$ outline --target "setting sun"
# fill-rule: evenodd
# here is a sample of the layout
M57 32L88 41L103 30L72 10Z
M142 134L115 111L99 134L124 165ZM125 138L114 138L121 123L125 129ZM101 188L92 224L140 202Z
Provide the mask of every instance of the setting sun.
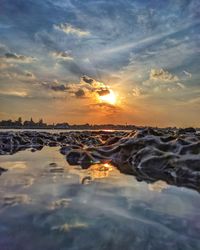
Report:
M109 90L110 93L106 95L100 96L99 95L99 99L103 102L104 102L114 105L116 104L117 100L116 94L111 90Z

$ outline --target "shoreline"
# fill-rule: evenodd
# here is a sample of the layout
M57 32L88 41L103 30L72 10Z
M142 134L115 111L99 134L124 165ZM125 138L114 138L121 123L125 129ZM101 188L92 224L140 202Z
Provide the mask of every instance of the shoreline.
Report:
M40 150L45 146L54 147L59 147L60 153L65 156L68 163L73 166L79 165L84 169L90 168L93 164L111 164L115 167L122 173L135 176L138 181L144 181L151 183L159 180L163 180L172 185L189 187L200 192L200 134L196 130L191 128L183 129L159 129L145 128L143 129L137 129L130 131L95 130L91 131L66 131L55 133L50 133L47 131L36 131L32 130L20 131L8 131L0 132L0 155L7 155L16 153L24 150L29 149L33 152Z

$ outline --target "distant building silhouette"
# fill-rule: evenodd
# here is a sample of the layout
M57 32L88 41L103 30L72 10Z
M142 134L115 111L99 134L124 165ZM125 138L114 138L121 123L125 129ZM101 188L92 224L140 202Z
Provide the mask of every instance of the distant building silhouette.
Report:
M115 125L111 124L93 125L89 124L89 123L77 125L77 124L70 125L70 124L66 122L54 124L55 123L51 124L44 123L42 118L40 118L38 122L34 122L33 118L31 116L30 120L26 120L23 122L21 117L20 117L15 121L10 120L12 119L6 120L4 120L0 121L0 128L3 129L7 129L5 128L12 129L62 129L81 130L100 130L105 129L114 130L118 129L119 130L131 130L137 127L134 125Z

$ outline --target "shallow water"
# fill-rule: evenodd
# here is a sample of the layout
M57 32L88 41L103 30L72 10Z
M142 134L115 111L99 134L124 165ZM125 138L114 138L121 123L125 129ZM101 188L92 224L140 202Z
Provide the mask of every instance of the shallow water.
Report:
M170 186L161 181L151 184L136 181L134 177L121 174L115 168L103 169L92 168L84 171L79 167L68 166L64 156L60 154L58 148L45 147L40 151L32 152L28 150L11 155L0 156L0 166L9 169L0 176L0 250L36 250L94 249L132 249L142 250L150 249L154 250L167 249L200 249L200 195L196 191Z

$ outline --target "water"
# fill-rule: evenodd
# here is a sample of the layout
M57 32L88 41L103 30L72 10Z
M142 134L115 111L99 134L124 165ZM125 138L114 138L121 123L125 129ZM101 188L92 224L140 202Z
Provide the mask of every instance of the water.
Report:
M17 153L12 156L0 156L0 166L9 169L0 176L0 250L64 250L113 249L117 250L130 249L139 250L182 249L200 249L200 195L195 191L189 189L170 186L160 181L154 184L148 184L144 182L137 182L134 177L121 174L114 168L81 170L79 166L73 167L68 165L64 156L60 154L58 148L45 147L41 150L33 153L29 150Z

